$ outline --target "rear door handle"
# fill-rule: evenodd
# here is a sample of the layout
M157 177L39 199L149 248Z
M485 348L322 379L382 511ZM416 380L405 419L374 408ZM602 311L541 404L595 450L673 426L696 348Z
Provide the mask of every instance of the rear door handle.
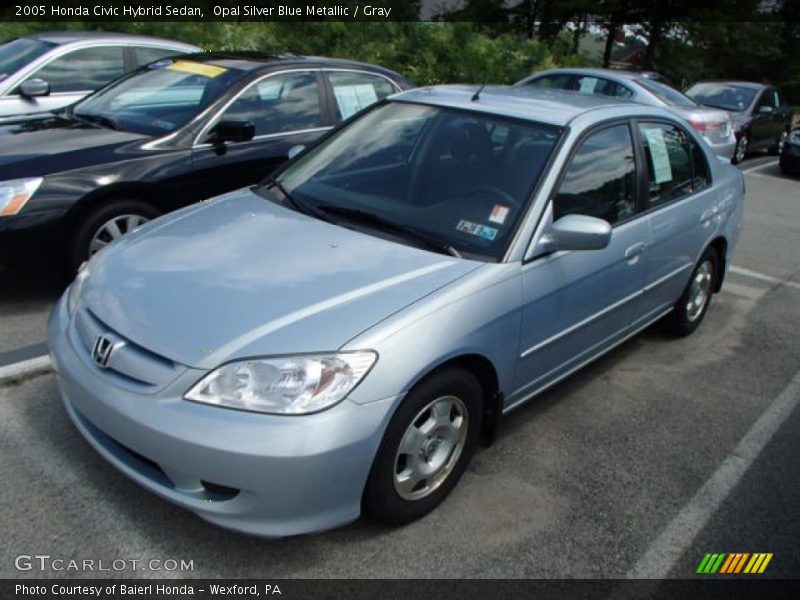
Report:
M637 256L643 252L645 248L645 242L639 242L627 248L624 253L625 259L629 259L633 258Z

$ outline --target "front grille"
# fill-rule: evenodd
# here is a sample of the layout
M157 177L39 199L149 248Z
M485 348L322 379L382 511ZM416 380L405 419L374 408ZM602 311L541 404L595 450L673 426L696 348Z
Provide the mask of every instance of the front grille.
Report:
M140 391L152 393L161 389L176 378L182 370L181 366L166 358L150 351L122 336L97 317L89 308L80 308L75 317L74 326L79 348L85 359L95 365L99 371L119 385ZM115 348L107 363L101 368L92 356L97 340L102 336L111 340Z

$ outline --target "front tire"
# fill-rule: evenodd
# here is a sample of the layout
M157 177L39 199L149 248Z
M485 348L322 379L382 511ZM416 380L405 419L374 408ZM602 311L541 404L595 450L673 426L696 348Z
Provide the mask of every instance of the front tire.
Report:
M116 239L128 233L142 224L157 217L161 214L156 208L142 201L133 199L117 199L109 202L105 202L100 206L80 216L77 225L77 229L71 240L69 252L69 267L73 273L78 267L95 253Z
M786 141L788 137L788 130L783 130L775 145L770 149L770 154L775 155L780 155L782 151Z
M455 486L462 475L478 443L482 422L482 387L473 374L461 368L449 368L429 376L412 389L391 419L373 464L363 495L364 512L376 520L393 525L405 524L422 517L440 504Z
M669 331L679 337L685 337L694 332L703 320L706 314L719 277L719 257L715 248L709 247L698 262L681 297L675 305L673 310L666 319L666 324Z

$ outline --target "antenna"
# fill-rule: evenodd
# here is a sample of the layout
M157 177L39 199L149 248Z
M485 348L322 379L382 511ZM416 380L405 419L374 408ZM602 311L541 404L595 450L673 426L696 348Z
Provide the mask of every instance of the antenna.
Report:
M471 98L471 102L472 100L474 102L479 100L479 98L480 94L485 87L487 83L483 83L474 94Z

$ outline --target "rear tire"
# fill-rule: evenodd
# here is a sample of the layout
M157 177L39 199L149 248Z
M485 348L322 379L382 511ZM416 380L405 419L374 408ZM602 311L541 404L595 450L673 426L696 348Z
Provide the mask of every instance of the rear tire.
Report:
M461 368L449 368L428 376L415 387L403 401L390 421L373 464L363 495L363 511L375 520L394 525L405 524L424 516L440 504L455 486L462 475L478 443L482 422L482 387L473 374Z
M76 223L77 228L70 241L68 260L68 267L73 274L83 262L87 260L97 251L107 244L142 224L157 217L161 214L156 208L142 201L134 199L117 199L106 201L97 207L79 216Z
M678 337L685 337L694 332L703 320L709 307L718 280L720 263L718 254L715 248L709 247L698 262L681 297L675 305L673 311L665 318L665 325L672 334Z

